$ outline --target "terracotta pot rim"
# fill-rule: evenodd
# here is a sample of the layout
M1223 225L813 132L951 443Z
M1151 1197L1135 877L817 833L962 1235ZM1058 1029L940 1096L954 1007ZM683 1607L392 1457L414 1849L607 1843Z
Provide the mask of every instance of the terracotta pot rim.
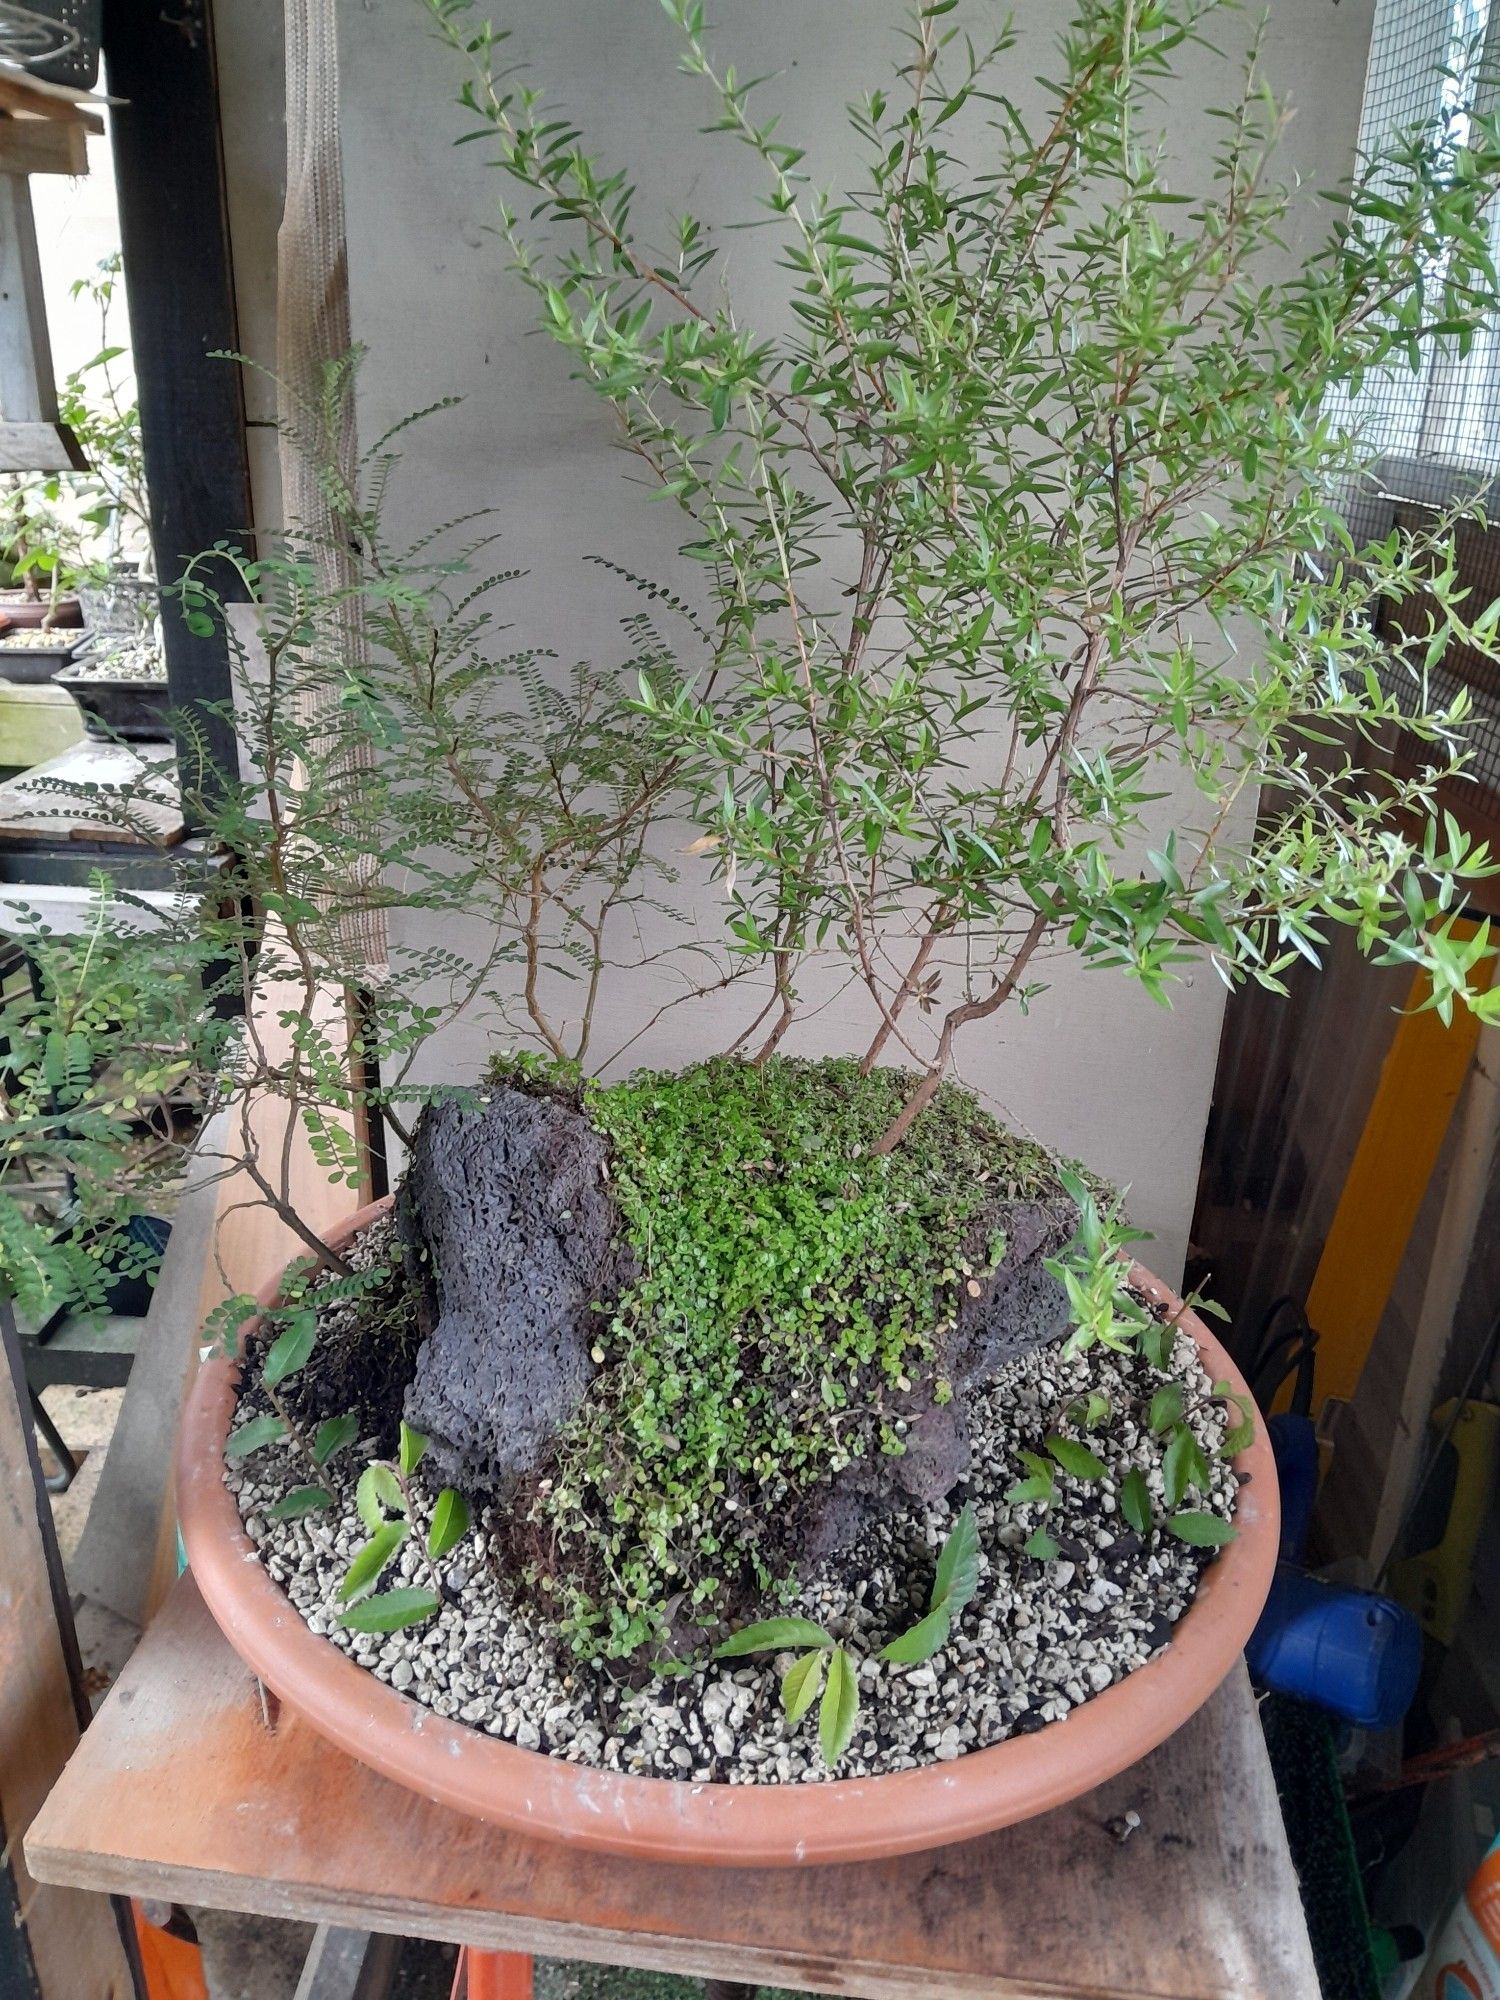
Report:
M1126 1769L1167 1738L1211 1695L1235 1664L1265 1601L1276 1562L1280 1519L1274 1460L1259 1412L1252 1443L1233 1461L1241 1481L1235 1516L1238 1535L1201 1574L1198 1589L1163 1655L1073 1710L1064 1720L947 1762L884 1775L781 1785L678 1781L602 1771L526 1750L435 1714L378 1679L309 1627L264 1568L223 1479L223 1449L235 1408L238 1363L219 1356L201 1365L185 1405L178 1444L177 1500L188 1560L207 1606L241 1658L297 1715L351 1756L410 1789L492 1825L642 1859L750 1867L872 1860L960 1841L1050 1810ZM1229 1356L1195 1314L1184 1310L1180 1324L1196 1340L1210 1374L1243 1393L1246 1386ZM361 1209L331 1234L336 1247L389 1207L388 1200ZM1176 1307L1177 1295L1137 1265L1134 1280L1150 1297ZM263 1305L274 1301L280 1277L256 1294Z

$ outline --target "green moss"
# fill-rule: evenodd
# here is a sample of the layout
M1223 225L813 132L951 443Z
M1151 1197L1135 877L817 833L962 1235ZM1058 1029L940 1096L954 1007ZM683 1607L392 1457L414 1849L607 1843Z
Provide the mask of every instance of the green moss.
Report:
M562 1440L554 1481L535 1506L554 1555L542 1580L565 1632L581 1651L621 1656L656 1638L670 1621L712 1623L731 1598L774 1591L788 1511L799 1495L859 1455L902 1450L893 1401L931 1358L935 1332L952 1317L970 1220L995 1197L1055 1191L1057 1175L1043 1150L1004 1131L965 1090L946 1083L904 1143L888 1156L871 1151L912 1082L888 1069L862 1079L854 1062L775 1059L761 1069L721 1058L673 1075L645 1073L612 1087L586 1086L585 1108L609 1141L619 1223L640 1270L600 1333L600 1375Z

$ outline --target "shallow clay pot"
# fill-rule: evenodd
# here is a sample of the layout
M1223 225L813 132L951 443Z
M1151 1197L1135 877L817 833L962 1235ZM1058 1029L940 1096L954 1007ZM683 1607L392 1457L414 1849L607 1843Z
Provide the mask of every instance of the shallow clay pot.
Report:
M642 1859L733 1866L777 1866L875 1859L971 1838L1057 1807L1132 1765L1169 1736L1207 1700L1237 1661L1267 1596L1277 1556L1279 1512L1275 1467L1263 1423L1257 1414L1254 1441L1234 1462L1241 1481L1234 1523L1240 1533L1202 1573L1194 1601L1162 1656L1072 1711L1064 1720L948 1762L879 1776L785 1785L680 1782L600 1771L531 1752L439 1716L383 1683L309 1628L262 1566L223 1480L223 1449L236 1406L237 1365L219 1357L203 1364L188 1397L178 1443L177 1502L189 1562L206 1603L236 1652L288 1707L349 1754L410 1789L490 1824ZM1198 1343L1210 1376L1245 1392L1239 1372L1198 1317L1184 1311L1180 1324ZM332 1240L344 1242L389 1205L380 1202L349 1218ZM1134 1281L1151 1297L1175 1309L1176 1296L1137 1266ZM263 1304L275 1300L274 1280L258 1294Z

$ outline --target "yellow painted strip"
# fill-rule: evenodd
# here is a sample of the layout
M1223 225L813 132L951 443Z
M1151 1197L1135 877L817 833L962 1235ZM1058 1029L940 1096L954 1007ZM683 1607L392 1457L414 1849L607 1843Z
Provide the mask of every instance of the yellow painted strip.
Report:
M1325 1244L1307 1301L1307 1318L1319 1335L1315 1392L1319 1405L1331 1398L1348 1399L1354 1392L1402 1262L1413 1227L1477 1047L1481 1024L1468 1009L1458 1008L1446 1028L1435 1011L1415 1012L1431 991L1427 975L1419 972L1413 979ZM1475 970L1486 984L1495 960Z

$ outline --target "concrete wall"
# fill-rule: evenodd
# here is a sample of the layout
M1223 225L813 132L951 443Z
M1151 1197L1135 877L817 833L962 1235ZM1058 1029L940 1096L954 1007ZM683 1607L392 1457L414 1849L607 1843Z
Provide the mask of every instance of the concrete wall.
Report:
M416 0L342 0L343 111L354 326L370 353L360 392L363 436L434 398L457 392L464 405L412 433L396 495L398 523L415 527L477 507L494 508L502 564L530 572L504 601L518 633L571 657L619 658L619 617L631 606L582 559L593 552L666 579L682 529L667 507L648 505L613 442L608 410L568 374L566 358L531 330L531 302L505 271L505 250L489 228L503 185L479 144L456 149L455 70ZM1045 971L1053 985L1028 1020L1011 1014L976 1029L961 1051L964 1078L1016 1122L1130 1187L1133 1215L1159 1239L1148 1257L1169 1278L1181 1270L1224 996L1212 973L1199 972L1167 1015L1120 978L1058 960ZM641 185L641 223L688 207L722 221L751 217L758 185L750 156L699 134L708 112L701 85L674 73L674 30L655 0L549 0L544 8L514 9L514 51L609 157L628 166ZM896 48L896 0L742 0L718 7L724 53L743 73L780 72L766 99L783 112L785 135L811 147L814 177L838 183L851 156L838 107L881 77ZM1370 24L1371 0L1271 0L1267 71L1295 107L1283 163L1310 191L1337 184L1352 163ZM275 122L268 10L221 3L226 123L245 338L267 337L268 134ZM1203 108L1233 92L1233 79L1202 51L1191 51L1167 105L1174 153L1188 159L1222 142ZM781 291L769 231L729 236L731 278L738 300L774 320ZM632 1060L676 1063L724 1044L726 1014L682 1009L632 1053ZM1023 102L1038 95L1025 80L1048 63L1057 10L1049 0L1019 0L1024 45L1009 58L1007 84ZM606 1047L634 1032L662 995L647 977L632 974L611 984ZM851 1000L819 1016L793 1046L823 1050L869 1034L865 1012ZM1289 257L1321 238L1328 218L1310 193L1297 213ZM481 1035L458 1028L439 1055L466 1073L480 1061ZM688 884L702 923L718 924L712 889ZM1248 14L1221 22L1226 44L1246 35ZM1000 16L976 5L979 31Z

